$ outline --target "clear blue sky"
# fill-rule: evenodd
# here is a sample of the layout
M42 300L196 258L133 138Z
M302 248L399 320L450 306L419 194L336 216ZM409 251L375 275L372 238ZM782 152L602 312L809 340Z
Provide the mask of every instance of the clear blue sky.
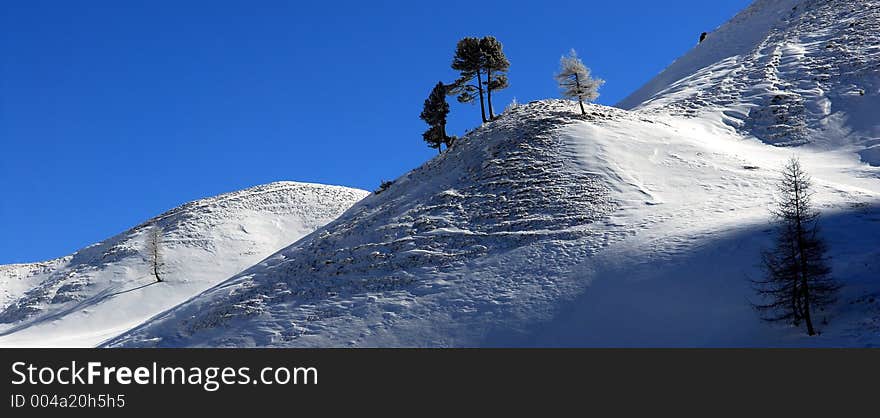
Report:
M0 238L0 263L34 261L62 256L118 233L183 202L277 180L296 180L374 189L382 179L392 179L419 165L436 152L424 146L420 136L425 127L418 117L423 100L437 80L452 81L456 75L449 67L456 41L463 36L493 35L500 39L511 62L511 87L496 96L499 111L515 97L520 102L558 96L552 77L561 55L574 47L597 76L607 80L598 102L613 105L694 45L700 32L712 30L746 6L750 0L504 1L373 2L369 1L69 1L5 0L0 3ZM458 133L479 123L479 107L452 103L449 132Z

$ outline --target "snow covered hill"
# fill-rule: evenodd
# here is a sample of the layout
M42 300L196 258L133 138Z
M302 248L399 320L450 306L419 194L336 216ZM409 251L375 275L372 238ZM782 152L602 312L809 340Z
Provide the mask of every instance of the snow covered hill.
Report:
M753 4L724 25L708 35L707 39L671 65L654 79L617 105L622 108L696 117L710 117L722 120L745 134L751 134L768 143L782 146L808 143L817 148L834 150L846 148L858 153L865 162L880 166L880 123L877 116L880 108L880 2L871 0L756 0Z
M553 100L518 106L460 140L453 148L397 180L387 191L364 199L340 218L240 274L109 342L107 346L360 346L683 345L867 345L880 343L880 284L876 279L880 270L880 169L861 164L849 151L796 150L816 180L817 201L823 210L837 277L848 284L840 309L828 313L822 336L809 340L794 329L764 324L751 309L748 277L756 275L760 249L770 243L768 215L779 167L794 151L740 136L733 128L711 118L686 118L591 105L583 119L572 102Z
M279 251L235 275L208 274L218 256L182 255L171 267L204 273L198 294L180 304L146 304L153 317L134 328L133 316L102 328L89 343L120 333L103 347L282 346L880 346L880 139L880 93L877 2L872 1L758 0L621 104L624 109L590 105L585 117L571 101L547 100L516 106L457 141L451 149L400 178L384 192L368 196L333 221L298 241L289 235L277 239ZM749 279L760 275L760 251L772 243L769 214L781 165L795 154L814 179L814 202L823 213L821 225L829 245L834 277L845 285L839 304L817 316L821 334L813 338L790 326L763 323L748 302L754 298ZM78 301L65 302L66 286L76 295L79 272L4 288L26 293L26 303L9 305L0 316L33 325L4 337L40 342L53 332L21 334L41 326L80 338L87 333L77 324L93 312ZM105 294L120 302L112 310L140 309L144 302L127 298L169 288L166 284L132 283L135 292L111 279L115 273L127 278L145 274L140 252L144 231L141 227L98 250L83 250L85 260L131 253L112 268L101 269L106 285L89 287L86 306L106 306ZM58 293L64 323L56 325L48 310L28 321L29 306L51 306ZM26 277L29 270L53 271L78 259L8 269ZM235 220L220 230L231 235L241 222Z
M46 262L0 266L0 346L93 346L132 327L237 273L277 250L331 221L368 193L364 191L342 187L290 182L278 182L192 202L169 211L130 230L68 256ZM161 251L165 264L161 271L164 282L156 283L144 250L148 231L157 225L163 229Z

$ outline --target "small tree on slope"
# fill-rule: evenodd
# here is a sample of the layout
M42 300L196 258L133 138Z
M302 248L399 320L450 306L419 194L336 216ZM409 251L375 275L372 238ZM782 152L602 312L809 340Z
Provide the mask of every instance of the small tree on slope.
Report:
M163 266L162 251L162 237L163 231L161 227L155 224L148 232L146 244L146 251L149 264L153 274L158 283L163 281L160 275L160 271Z
M599 97L598 91L599 87L604 84L604 80L590 78L590 71L577 56L576 52L573 48L568 56L563 56L560 61L560 72L555 76L564 97L578 100L582 114L586 114L583 104L584 101L592 101Z
M764 279L754 281L756 291L765 303L753 304L765 321L787 321L798 327L803 320L809 335L815 335L814 314L835 302L840 285L831 278L826 254L826 245L819 235L818 221L819 213L811 207L811 181L796 158L792 158L783 169L782 178L778 186L780 197L777 207L773 211L773 215L779 222L775 248L763 252Z
M438 82L432 90L425 102L420 117L424 121L429 125L429 129L423 134L423 138L431 148L436 148L440 153L441 144L450 145L450 140L446 134L446 128L447 116L449 112L449 106L446 100L447 88L443 82Z

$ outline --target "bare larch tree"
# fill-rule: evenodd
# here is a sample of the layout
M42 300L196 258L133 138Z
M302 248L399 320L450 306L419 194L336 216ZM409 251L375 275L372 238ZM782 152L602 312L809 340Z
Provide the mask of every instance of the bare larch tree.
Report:
M774 248L763 252L762 258L765 275L762 279L753 281L755 289L764 302L753 304L765 321L787 321L796 326L802 322L806 325L808 335L815 335L814 314L834 303L840 286L830 275L831 271L826 254L827 248L819 233L818 221L819 212L812 207L811 181L797 158L791 158L785 166L778 186L779 200L772 214L779 224Z
M599 96L598 91L599 87L604 84L604 80L591 78L590 73L590 69L586 67L577 55L576 51L573 48L568 56L563 56L560 61L560 72L555 76L564 97L578 100L582 114L586 114L583 104L584 100L588 102L595 100Z
M163 266L162 249L162 242L163 230L159 225L155 225L149 229L146 242L146 254L153 274L157 281L158 282L163 282L160 272Z

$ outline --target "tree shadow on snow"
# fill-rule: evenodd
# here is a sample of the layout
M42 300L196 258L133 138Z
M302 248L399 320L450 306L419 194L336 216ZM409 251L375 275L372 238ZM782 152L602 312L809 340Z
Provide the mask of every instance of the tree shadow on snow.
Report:
M761 277L760 251L773 245L774 227L769 222L689 236L685 234L647 243L651 248L626 251L627 246L614 246L597 254L576 270L576 278L589 283L582 292L560 306L551 319L515 330L497 329L486 336L483 345L496 346L581 347L798 347L821 346L880 346L880 205L856 205L845 211L825 212L820 219L820 228L828 244L833 276L844 284L837 304L830 311L817 313L820 336L806 337L804 330L789 325L761 321L749 302L758 300L748 279Z
M127 289L116 291L115 287L109 287L90 297L76 303L68 307L44 316L39 316L32 320L24 322L1 332L0 337L12 334L30 327L60 319L70 314L99 304L106 300L116 296L135 291L160 283L154 280L153 281Z

